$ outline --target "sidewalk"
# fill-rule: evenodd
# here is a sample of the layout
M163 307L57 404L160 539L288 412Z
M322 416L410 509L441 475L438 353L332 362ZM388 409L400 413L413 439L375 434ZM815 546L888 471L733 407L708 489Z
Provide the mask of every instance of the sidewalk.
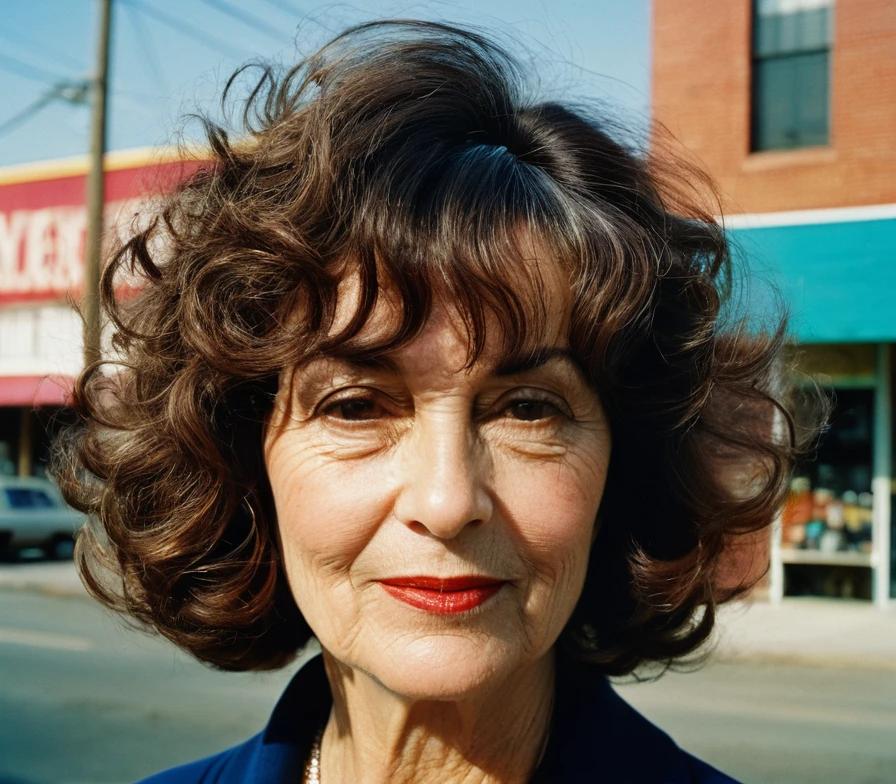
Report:
M763 600L747 601L725 606L719 611L717 658L731 660L758 660L835 667L855 667L896 670L896 600L892 601L887 610L880 610L867 601L796 597L784 599L778 606Z
M870 602L808 598L789 598L776 606L759 599L736 603L721 608L714 637L717 642L714 658L721 660L779 662L831 667L855 667L896 670L896 599L886 611L875 608ZM72 563L27 562L0 565L0 590L27 590L53 595L88 597L77 576Z
M10 589L27 590L52 595L89 597L78 577L72 562L61 562L28 561L19 563L0 563L0 590Z

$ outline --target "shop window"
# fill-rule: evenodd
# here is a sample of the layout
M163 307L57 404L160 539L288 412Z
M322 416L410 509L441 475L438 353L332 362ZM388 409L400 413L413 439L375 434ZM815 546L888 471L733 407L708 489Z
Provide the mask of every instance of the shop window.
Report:
M872 490L873 389L836 389L829 429L820 440L814 459L797 467L791 487L790 497L782 515L782 542L786 572L786 591L788 595L811 594L855 598L871 598L871 558L873 537Z
M752 112L751 145L753 151L795 148L827 144L829 137L829 66L832 31L833 0L753 0Z

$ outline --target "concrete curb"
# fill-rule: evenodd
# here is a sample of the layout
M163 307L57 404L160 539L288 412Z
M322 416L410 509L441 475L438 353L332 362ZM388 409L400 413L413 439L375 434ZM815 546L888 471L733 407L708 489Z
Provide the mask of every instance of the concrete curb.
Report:
M711 660L731 664L743 663L748 664L823 668L830 669L855 669L896 672L896 660L888 657L841 654L802 654L795 652L787 652L754 650L746 653L730 652L720 652L713 654Z
M734 603L720 609L715 635L716 647L713 658L724 661L745 661L840 668L854 668L896 671L896 605L882 611L867 602L802 597L785 600L779 604L749 601Z
M36 563L27 563L5 564L0 567L0 590L21 590L53 596L61 596L89 598L86 589L82 585L72 562L50 563L38 562Z

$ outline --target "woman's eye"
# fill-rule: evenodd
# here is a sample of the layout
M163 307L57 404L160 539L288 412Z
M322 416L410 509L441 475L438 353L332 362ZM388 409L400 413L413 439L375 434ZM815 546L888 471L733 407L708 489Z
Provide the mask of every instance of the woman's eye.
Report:
M528 399L514 401L507 406L505 410L510 413L512 417L518 420L532 422L551 418L563 414L558 406L548 401L535 399Z
M349 421L365 421L379 418L386 414L384 408L374 399L370 397L352 397L331 402L322 409L322 413L333 418Z

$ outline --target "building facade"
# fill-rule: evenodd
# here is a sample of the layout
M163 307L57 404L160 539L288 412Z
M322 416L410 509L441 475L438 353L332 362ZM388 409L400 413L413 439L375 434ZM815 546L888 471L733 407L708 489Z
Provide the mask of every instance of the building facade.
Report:
M57 430L71 419L66 406L74 379L83 364L82 322L75 308L82 296L86 231L85 187L88 163L86 157L69 160L0 168L0 474L41 475L46 472L50 441ZM107 240L113 242L118 226L129 224L140 201L168 189L189 172L192 165L166 150L142 150L108 154L105 179Z
M896 593L893 480L893 346L896 338L896 147L891 140L896 122L896 5L890 0L734 0L719 4L706 0L653 0L653 117L710 172L719 187L723 217L737 255L771 281L789 303L795 356L800 370L828 390L835 403L830 428L821 440L816 458L798 468L787 507L773 533L769 589L772 600L804 594L867 598L883 607Z

